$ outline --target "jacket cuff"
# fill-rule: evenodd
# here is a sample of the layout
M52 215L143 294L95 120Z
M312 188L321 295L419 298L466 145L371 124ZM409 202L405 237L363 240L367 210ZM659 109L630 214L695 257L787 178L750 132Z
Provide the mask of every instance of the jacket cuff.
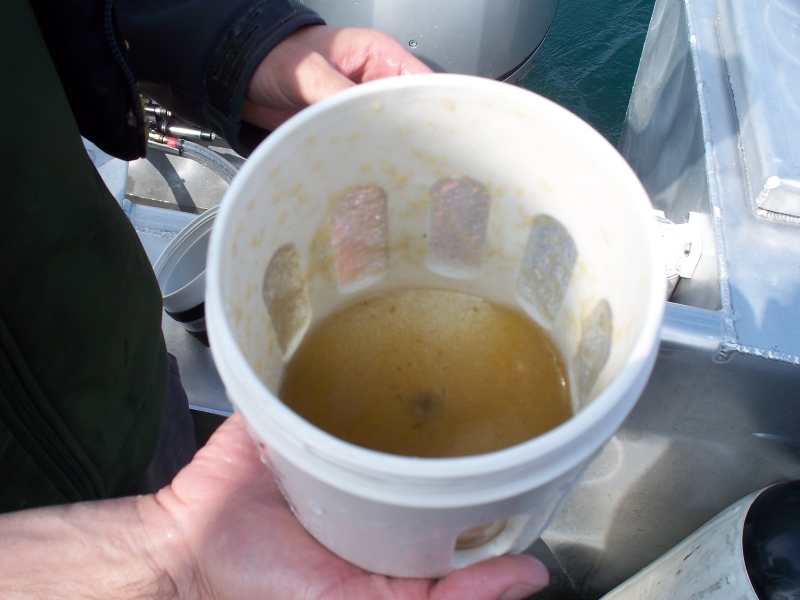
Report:
M260 127L241 121L243 101L254 73L262 60L276 45L300 27L325 23L318 15L298 2L287 0L280 2L267 0L254 5L237 19L228 29L211 59L205 78L206 101L204 111L208 124L226 139L235 151L246 157L269 133Z
M304 26L325 23L318 15L296 0L119 0L118 5L122 30L130 46L131 62L140 90L185 120L210 129L227 140L236 152L246 157L266 135L267 131L241 121L242 104L254 72L266 54L290 34Z

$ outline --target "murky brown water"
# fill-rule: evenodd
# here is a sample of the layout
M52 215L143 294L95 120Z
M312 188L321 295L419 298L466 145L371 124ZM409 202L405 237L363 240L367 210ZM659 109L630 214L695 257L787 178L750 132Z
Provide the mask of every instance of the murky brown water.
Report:
M396 454L425 457L451 457L484 453L512 446L548 431L572 416L566 373L562 360L545 332L524 314L468 295L434 290L402 290L374 296L345 307L316 326L306 336L288 364L279 395L286 404L310 422L343 440L371 449Z

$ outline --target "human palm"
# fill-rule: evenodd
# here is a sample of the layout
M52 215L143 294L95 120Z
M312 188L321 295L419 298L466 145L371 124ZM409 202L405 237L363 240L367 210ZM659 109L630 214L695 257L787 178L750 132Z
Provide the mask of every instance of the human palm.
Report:
M547 572L539 562L528 556L500 557L456 572L439 581L395 579L369 573L342 560L323 547L306 532L291 512L268 468L261 463L256 446L247 435L243 419L235 414L226 421L187 467L177 475L172 484L158 493L155 499L174 519L183 550L173 560L172 576L181 597L246 600L250 598L292 600L426 599L485 600L522 598L547 585Z

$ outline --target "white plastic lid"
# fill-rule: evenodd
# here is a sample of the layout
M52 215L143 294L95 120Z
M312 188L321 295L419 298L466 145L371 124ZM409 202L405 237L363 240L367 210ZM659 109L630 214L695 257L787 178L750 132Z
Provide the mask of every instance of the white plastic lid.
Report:
M195 307L204 302L205 292L205 274L206 258L211 229L219 207L214 207L189 223L167 246L154 265L154 270L162 292L164 308L169 312L181 312Z

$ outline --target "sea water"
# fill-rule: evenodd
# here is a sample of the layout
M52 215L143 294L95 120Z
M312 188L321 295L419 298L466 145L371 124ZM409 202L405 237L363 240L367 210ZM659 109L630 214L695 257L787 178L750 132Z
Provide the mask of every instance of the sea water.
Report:
M655 0L561 0L554 20L539 57L523 86L567 108L591 124L615 146L620 134Z

